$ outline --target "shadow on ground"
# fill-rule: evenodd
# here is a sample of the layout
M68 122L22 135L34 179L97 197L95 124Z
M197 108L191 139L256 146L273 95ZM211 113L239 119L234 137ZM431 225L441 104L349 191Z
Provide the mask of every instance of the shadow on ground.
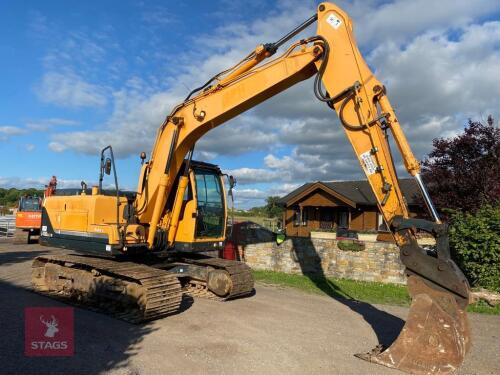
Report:
M156 330L152 323L139 325L133 325L116 319L106 315L74 307L74 321L75 355L71 357L25 357L24 352L24 309L28 307L69 307L69 305L38 294L24 287L12 285L4 280L0 280L0 353L2 359L0 373L5 374L91 374L104 373L110 370L123 369L123 373L135 373L130 364L130 359L141 350L141 343L145 336ZM30 252L20 248L18 253L10 245L8 249L3 248L0 252L0 266L10 267L13 263L30 262L34 257L48 252L33 248ZM181 311L188 309L192 303L192 298L184 298Z
M287 236L287 239L291 240L293 245L293 249L300 249L300 251L293 251L292 256L300 266L302 274L309 278L323 293L348 307L353 311L361 315L366 322L370 325L375 333L380 344L388 347L396 339L405 323L402 319L384 311L380 310L371 304L351 299L346 299L344 290L341 292L336 285L329 280L324 273L321 262L321 259L311 240L307 238ZM239 232L235 232L234 240L244 246L249 244L266 243L275 241L275 234L262 226L249 222L238 223L238 228Z
M19 251L16 251L16 245L11 245L11 251L4 251L0 252L0 265L8 265L26 261L30 261L37 256L42 255L47 253L47 251L41 250L25 251L21 251L23 247L19 247Z
M2 361L2 374L54 374L58 373L85 374L95 374L114 369L128 367L129 359L139 351L143 337L155 330L149 325L132 325L101 314L75 308L75 333L75 355L71 357L25 357L24 352L24 308L29 307L68 307L61 303L19 287L0 282L0 293L3 301L0 306L1 335L0 352L6 360Z
M321 259L310 239L307 243L307 264L305 261L304 252L296 253L296 258L301 268L302 273L307 277L324 293L345 305L355 312L362 316L365 321L371 326L378 339L379 343L387 347L397 338L405 322L398 317L377 308L369 303L358 301L354 299L347 299L342 296L341 292L336 285L331 282L325 275L321 263ZM294 249L304 245L298 243L297 238L290 237L293 244ZM305 240L301 237L301 243Z

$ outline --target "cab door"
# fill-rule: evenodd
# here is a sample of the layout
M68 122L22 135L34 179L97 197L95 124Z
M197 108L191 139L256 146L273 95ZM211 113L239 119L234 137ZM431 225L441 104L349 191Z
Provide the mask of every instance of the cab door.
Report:
M219 174L214 171L200 169L195 171L195 179L197 207L195 238L201 239L214 238L220 238L224 236L225 226L225 212L224 191Z

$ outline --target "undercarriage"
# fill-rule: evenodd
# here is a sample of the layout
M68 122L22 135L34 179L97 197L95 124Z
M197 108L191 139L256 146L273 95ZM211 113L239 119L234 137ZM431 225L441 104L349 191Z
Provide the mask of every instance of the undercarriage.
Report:
M242 262L206 257L198 255L190 257L182 256L164 261L149 259L146 264L107 258L101 258L69 254L71 255L40 256L35 259L32 270L32 283L36 291L76 305L102 312L134 324L169 316L180 311L183 294L221 301L250 295L253 291L254 281L249 267Z

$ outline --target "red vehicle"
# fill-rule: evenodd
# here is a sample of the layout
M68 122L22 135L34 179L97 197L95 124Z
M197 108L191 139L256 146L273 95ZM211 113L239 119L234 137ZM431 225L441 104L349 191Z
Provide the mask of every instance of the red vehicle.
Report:
M42 203L42 199L35 196L24 196L19 201L18 210L16 214L16 228L14 240L15 243L30 243L33 236L39 236L40 232L42 209L41 211Z
M42 208L42 198L36 196L24 196L19 200L18 209L16 216L16 229L14 237L14 242L16 243L23 244L30 243L34 237L40 235ZM54 194L57 186L57 178L54 175L47 186L44 194L45 198Z

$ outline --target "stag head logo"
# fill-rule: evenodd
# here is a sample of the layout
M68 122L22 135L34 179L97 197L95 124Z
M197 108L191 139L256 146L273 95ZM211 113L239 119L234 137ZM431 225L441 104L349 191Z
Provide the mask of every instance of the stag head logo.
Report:
M57 329L58 323L54 315L51 315L52 320L48 321L44 320L44 318L42 314L40 317L40 322L44 324L47 328L47 329L44 335L46 337L53 338L56 333L60 331L59 330L58 327Z

